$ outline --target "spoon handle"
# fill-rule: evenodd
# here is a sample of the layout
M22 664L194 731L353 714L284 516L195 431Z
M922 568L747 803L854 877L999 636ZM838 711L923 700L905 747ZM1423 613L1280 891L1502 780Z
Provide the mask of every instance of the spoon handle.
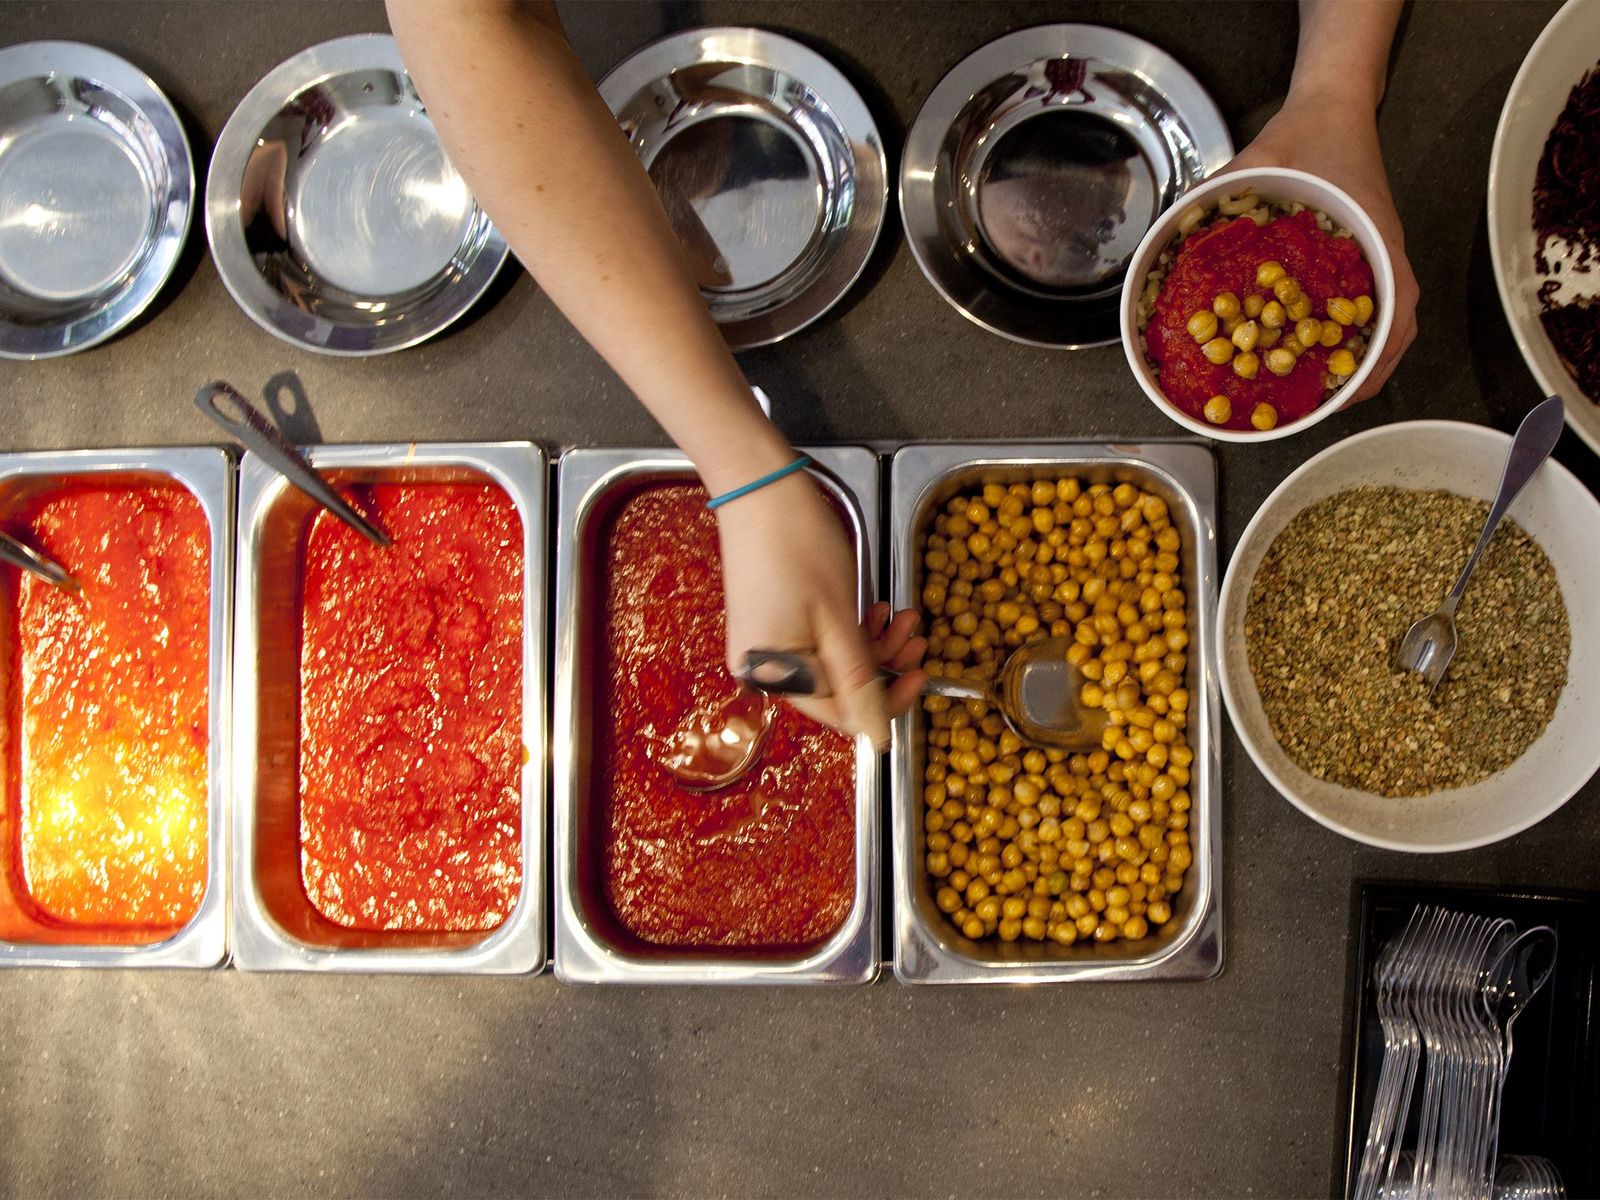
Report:
M1453 614L1465 591L1469 579L1502 519L1519 494L1553 450L1564 426L1564 408L1561 398L1553 395L1535 407L1521 422L1512 443L1499 487L1484 527L1470 557L1445 602L1444 610Z
M294 447L242 394L225 382L217 381L200 388L194 402L203 413L289 481L294 486L381 548L393 544L388 534L374 525L345 500L309 463L298 448Z
M8 534L0 533L0 560L30 573L56 586L76 590L78 586L67 571L53 560Z
M812 652L757 649L748 652L735 674L741 683L770 695L824 697L831 694L826 672L817 656ZM920 694L945 696L954 699L986 700L990 694L986 688L961 681L930 677ZM880 668L879 674L886 680L898 679L898 673Z

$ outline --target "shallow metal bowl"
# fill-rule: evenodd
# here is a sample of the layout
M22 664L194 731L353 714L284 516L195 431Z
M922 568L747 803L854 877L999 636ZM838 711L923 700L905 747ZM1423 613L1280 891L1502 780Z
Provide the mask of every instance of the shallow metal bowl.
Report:
M676 949L648 945L621 928L604 894L597 863L603 823L592 767L595 652L592 615L603 600L596 586L595 562L608 516L640 486L659 481L695 481L692 467L684 456L671 450L571 450L559 462L556 605L556 684L553 719L555 972L564 981L594 983L784 984L866 983L879 971L880 824L880 756L865 737L856 740L855 897L842 926L820 944L782 952ZM841 507L854 531L861 582L870 591L876 576L879 468L875 455L861 447L831 447L806 451L825 472L817 478Z
M599 87L651 176L726 342L736 350L777 342L812 323L842 298L864 269L882 228L887 208L887 167L882 142L869 110L852 84L825 58L789 38L753 28L692 29L652 43L613 69Z
M0 512L10 511L27 498L70 487L175 484L187 489L200 503L209 527L210 588L208 630L207 868L205 892L197 912L184 927L158 941L139 940L140 932L130 930L125 941L117 934L40 922L27 915L33 905L18 895L18 883L10 870L0 871L0 906L6 928L0 939L0 966L145 967L215 967L224 961L227 951L227 887L229 860L230 677L233 601L234 467L224 450L212 447L0 454ZM0 737L8 749L0 768L9 781L7 794L15 797L20 775L20 737ZM15 672L16 610L9 603L0 630L0 658ZM14 862L18 832L0 811L0 852ZM9 695L16 685L13 676L1 685Z
M455 322L480 298L507 257L507 247L448 160L390 36L373 34L341 38L310 48L279 66L246 94L218 139L207 181L206 227L213 257L228 291L251 318L274 335L318 352L340 355L376 355L417 344Z
M1187 686L1191 695L1191 870L1174 902L1172 919L1157 934L1137 942L1086 943L1063 947L1050 943L975 941L964 937L937 908L927 870L923 812L924 716L919 706L895 723L891 763L891 791L895 888L894 974L904 983L1034 983L1077 980L1204 979L1218 974L1222 960L1220 769L1220 719L1215 621L1217 598L1215 462L1208 449L1173 443L1141 445L928 445L907 447L895 455L891 469L891 596L896 608L917 606L926 533L942 505L959 490L993 482L1006 484L1071 474L1093 482L1131 482L1164 498L1182 537L1182 586L1190 599Z
M543 452L528 443L316 446L306 450L312 464L336 483L471 483L498 486L514 501L523 533L523 643L521 736L527 752L521 774L522 886L516 905L498 928L484 932L394 932L351 929L328 920L309 902L302 882L299 801L300 585L305 534L316 509L313 502L260 460L247 454L240 468L236 661L240 664L234 696L235 757L232 928L235 965L242 969L343 972L510 974L537 971L545 962L545 535L546 472Z
M1155 218L1183 192L1230 160L1234 152L1225 122L1211 98L1183 66L1157 47L1124 32L1096 26L1064 24L1021 30L990 42L959 62L930 93L910 130L901 167L900 198L908 242L921 269L940 294L973 322L1011 339L1047 347L1075 348L1117 341L1119 289L1130 259Z
M188 231L193 204L194 176L189 144L174 109L159 88L132 64L99 48L72 42L36 42L0 49L0 358L41 359L79 351L109 338L143 312L171 274Z

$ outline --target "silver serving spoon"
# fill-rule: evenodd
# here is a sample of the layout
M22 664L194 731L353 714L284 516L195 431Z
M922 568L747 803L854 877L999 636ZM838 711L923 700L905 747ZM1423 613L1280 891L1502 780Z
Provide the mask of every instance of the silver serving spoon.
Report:
M58 563L12 536L0 531L0 561L17 567L49 583L70 591L82 590L76 580Z
M314 469L298 448L293 445L242 394L225 382L217 381L200 388L194 402L203 413L310 498L380 547L392 545L392 539L353 507Z
M714 791L739 781L758 761L770 728L773 707L764 696L827 696L829 691L825 670L815 655L810 652L755 650L748 652L736 675L745 687L716 713L698 715L666 741L662 751L653 756L685 786L698 791ZM1107 718L1103 711L1086 709L1079 698L1084 678L1066 658L1071 639L1049 638L1029 643L1010 654L992 685L930 677L921 693L961 700L977 700L994 706L1017 735L1032 744L1084 751L1099 749ZM895 672L883 671L886 678L895 678Z
M1456 651L1458 638L1454 616L1473 572L1507 510L1553 450L1565 424L1562 399L1552 396L1539 404L1522 421L1513 440L1500 484L1480 537L1451 592L1439 608L1410 627L1396 649L1394 659L1397 669L1414 671L1422 675L1431 694L1438 688Z

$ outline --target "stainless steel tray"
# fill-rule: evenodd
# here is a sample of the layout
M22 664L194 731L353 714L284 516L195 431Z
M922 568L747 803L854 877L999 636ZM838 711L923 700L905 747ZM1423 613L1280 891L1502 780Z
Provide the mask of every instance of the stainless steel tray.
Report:
M538 971L545 962L545 785L546 472L543 451L527 443L322 445L308 450L312 463L336 482L431 483L462 482L491 483L504 489L516 505L523 529L523 693L522 738L528 753L521 777L523 880L519 901L500 927L485 933L372 932L345 928L322 917L307 900L301 879L298 804L299 554L312 503L262 462L247 454L240 469L236 658L242 665L234 694L235 762L233 797L235 824L232 928L235 966L247 970L511 974Z
M210 447L0 454L0 512L25 496L80 482L177 483L188 489L200 502L209 526L210 582L209 642L208 855L206 890L197 914L181 930L162 941L139 945L112 945L71 941L72 930L63 929L57 942L0 942L0 966L171 967L211 968L223 962L227 954L228 786L231 745L229 735L233 565L234 470L226 452ZM1 637L11 639L9 625Z
M555 904L555 972L567 982L741 984L865 983L873 979L879 970L880 760L869 741L857 740L856 900L842 927L820 947L800 957L709 956L627 945L609 932L602 901L580 876L580 851L587 837L590 687L593 679L582 634L587 595L585 580L604 501L618 489L653 479L694 477L682 454L658 450L574 450L559 460L556 601L556 682L553 729ZM854 522L861 580L869 593L875 584L879 518L877 458L862 447L837 447L807 451L827 474L819 476Z
M894 971L904 983L1031 983L1072 980L1203 979L1216 976L1222 962L1221 925L1220 717L1215 638L1217 595L1215 462L1209 450L1191 444L1161 444L990 444L909 446L894 455L891 470L891 598L897 608L915 606L921 532L936 506L959 489L979 482L1028 480L1069 471L1092 481L1133 481L1166 499L1183 537L1183 581L1190 603L1188 687L1192 698L1191 839L1194 856L1189 879L1162 934L1136 943L1062 946L974 942L962 936L936 909L925 869L919 783L922 772L921 709L896 721L890 762L894 880Z

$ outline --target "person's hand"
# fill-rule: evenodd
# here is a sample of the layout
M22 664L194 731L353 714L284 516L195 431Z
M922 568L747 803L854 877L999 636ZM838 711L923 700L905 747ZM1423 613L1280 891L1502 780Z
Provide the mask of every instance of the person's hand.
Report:
M864 627L856 622L859 602L856 558L839 519L812 482L802 473L772 484L717 510L727 608L727 644L729 667L736 667L750 648L815 651L827 672L832 694L825 698L795 698L791 701L806 714L851 734L865 733L881 748L887 744L890 720L910 707L926 679L918 667L926 649L926 640L915 635L916 614L908 610L892 616L888 604L873 604ZM876 671L881 666L905 672L886 689Z
M1351 112L1347 97L1292 90L1282 109L1268 123L1257 137L1226 166L1223 171L1276 166L1296 168L1326 179L1346 191L1373 219L1393 259L1395 294L1392 332L1378 364L1352 402L1368 399L1382 387L1417 334L1418 284L1404 251L1404 232L1393 200L1382 157L1374 115L1371 111Z

